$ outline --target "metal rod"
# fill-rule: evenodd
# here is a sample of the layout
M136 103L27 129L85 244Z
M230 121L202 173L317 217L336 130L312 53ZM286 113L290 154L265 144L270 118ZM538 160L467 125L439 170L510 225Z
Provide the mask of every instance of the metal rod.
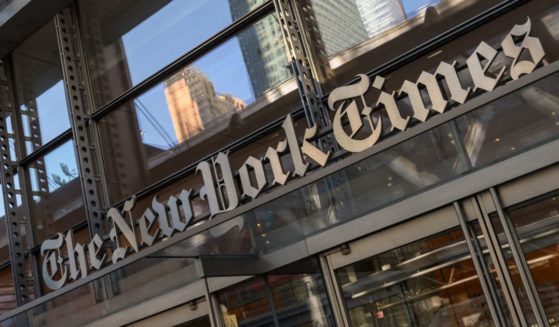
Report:
M462 212L462 209L459 203L455 201L454 206L456 214L464 235L476 272L479 277L479 281L486 299L493 320L497 326L506 326L506 319L504 318L504 314L499 306L496 298L497 294L492 290L488 281L491 277L489 271L480 263L484 261L483 253L478 251L473 243L473 239L478 239L472 234L468 225Z
M502 226L508 244L510 244L510 250L514 259L519 274L526 291L526 295L534 313L538 326L542 326L549 327L549 323L542 304L539 298L536 286L531 275L530 270L522 251L521 245L515 232L511 220L505 216L501 203L495 188L489 188L492 199L495 204L497 213Z

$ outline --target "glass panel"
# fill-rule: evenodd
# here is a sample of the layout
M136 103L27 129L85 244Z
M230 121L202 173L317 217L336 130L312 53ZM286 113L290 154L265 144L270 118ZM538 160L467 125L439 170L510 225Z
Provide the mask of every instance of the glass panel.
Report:
M28 154L59 135L70 127L68 111L57 41L53 22L49 22L15 49L12 54L15 77L15 83L20 114L22 119L26 153Z
M145 79L179 57L266 1L212 0L178 1L126 0L79 0L79 9L89 67L95 91L94 97L98 106L104 104ZM256 53L259 44L247 44L247 51ZM273 31L280 35L279 28L273 26L263 34ZM276 43L284 45L280 42L273 42L270 47L277 49Z
M484 166L499 159L507 158L543 142L555 138L559 133L559 87L559 74L555 74L523 88L496 101L457 119L460 133L467 152L474 167Z
M493 324L475 269L460 229L456 229L427 238L357 262L335 271L339 283L352 326L492 326Z
M287 266L281 269L284 273L273 272L268 275L260 276L220 291L217 295L221 311L221 319L226 327L242 326L334 326L322 278L315 260L311 258Z
M198 279L192 259L175 259L145 258L128 265L123 268L32 308L27 311L30 326L83 326L105 316L114 314L143 302L192 283Z
M293 109L293 98L283 99L283 103L266 108L266 112L257 110L271 98L267 95L265 99L256 100L262 93L291 76L287 66L287 59L282 43L275 40L280 36L279 25L271 14L250 27L139 97L127 103L101 120L101 132L108 173L111 177L113 200L119 200L189 164L238 139ZM285 101L289 101L292 105L286 105Z
M273 319L271 313L271 305L268 296L264 278L256 278L252 280L222 291L218 292L218 299L220 304L221 316L225 326L250 326L254 325L263 326L274 326Z
M318 52L336 52L336 49L348 49L329 57L328 63L332 71L331 80L327 85L333 86L345 84L354 79L355 75L384 67L398 58L417 47L436 38L466 21L504 1L500 0L478 0L469 1L457 0L356 0L332 1L312 0L316 19L321 33L315 37L324 41L311 43L317 47ZM480 42L484 41L496 48L515 24L523 24L528 16L532 23L531 34L539 38L545 50L547 61L551 63L558 58L557 11L559 7L544 1L526 3L462 36L453 39L439 48L418 56L414 60L390 70L383 69L382 75L389 77L386 82L386 89L398 92L404 79L415 81L422 71L434 72L441 61L452 63L455 59L459 64L465 64L465 60ZM377 17L385 13L388 18L403 8L406 16L405 21L371 38L365 36L366 40L350 47L354 42L358 42L366 29L360 25L359 7L363 10L374 9L365 16L375 23L373 28L382 27ZM495 64L499 65L500 57ZM356 31L361 29L361 34ZM323 43L325 48L321 49Z
M34 229L34 238L37 245L45 239L53 237L56 233L65 231L77 224L85 220L85 213L81 187L78 173L79 169L77 165L73 142L70 140L28 166L32 196L31 207L32 222Z
M11 310L16 308L17 306L15 291L15 286L13 280L11 267L9 266L1 270L0 271L0 315L8 312Z
M559 271L559 198L556 195L513 210L509 210L509 214L517 233L531 273L537 288L540 298L549 321L550 325L556 325L559 321L559 276L557 272Z

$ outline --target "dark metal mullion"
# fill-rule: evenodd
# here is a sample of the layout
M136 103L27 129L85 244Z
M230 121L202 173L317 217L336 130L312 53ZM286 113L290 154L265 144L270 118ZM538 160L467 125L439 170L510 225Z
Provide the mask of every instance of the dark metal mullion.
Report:
M490 188L490 193L493 201L507 241L509 243L511 252L518 270L519 275L525 287L527 296L535 316L538 326L544 326L549 327L549 322L544 310L541 302L529 268L522 251L521 245L515 232L511 221L505 216L500 199L494 188Z
M113 100L103 105L90 116L91 119L98 120L131 99L136 97L159 83L165 78L173 74L177 70L199 58L231 38L241 31L259 20L274 10L274 3L270 0L239 19L204 42L161 69L140 83L132 87Z
M517 326L527 327L528 326L524 315L509 271L498 238L492 225L489 217L483 205L482 199L477 196L472 200L483 235L501 285L502 291L510 311L513 324Z
M26 150L23 123L20 113L18 104L20 103L15 86L15 81L16 77L14 64L11 55L8 62L9 72L6 72L12 90L11 95L14 106L13 115L13 129L16 152L16 158L13 158L20 185L19 191L21 198L21 209L26 217L25 222L25 227L27 243L27 247L24 251L28 258L33 279L33 288L36 295L42 295L38 268L34 259L30 258L31 254L28 250L34 246L34 226L31 219L31 211L30 204L32 200L29 174L26 168L19 165L18 159L23 157ZM25 256L23 259L25 268ZM27 283L27 273L25 277Z
M490 272L484 264L483 252L482 252L480 247L475 245L473 241L478 239L472 232L463 214L461 206L458 202L454 202L454 206L457 217L461 227L473 262L484 294L493 320L497 326L506 326L507 322L500 306L499 305L498 294L490 281L491 277Z
M52 140L42 146L28 155L23 158L16 164L21 167L26 167L35 161L49 153L51 151L63 144L72 138L72 132L71 127Z

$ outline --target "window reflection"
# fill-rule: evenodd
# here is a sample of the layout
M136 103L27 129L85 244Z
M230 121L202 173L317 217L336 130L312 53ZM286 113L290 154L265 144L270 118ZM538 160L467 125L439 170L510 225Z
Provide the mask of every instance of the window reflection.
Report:
M418 241L357 262L336 271L337 276L352 326L492 326L493 322L472 261L461 232L457 229Z
M292 106L282 105L274 110L270 107L261 111L257 110L278 94L295 88L294 83L282 83L291 76L283 43L277 41L280 36L280 29L275 16L269 15L189 65L181 69L161 83L121 107L101 120L101 125L104 149L107 154L110 174L116 174L118 170L126 170L111 179L130 189L119 193L126 196L136 191L134 185L144 185L166 176L191 162L243 137L250 131L265 125L273 119L292 110ZM289 96L282 101L292 101Z
M532 276L533 278L550 325L557 325L559 321L559 277L557 273L559 270L559 199L556 194L550 197L526 206L508 211L517 233Z
M457 122L465 148L474 167L483 166L500 158L505 158L525 150L541 142L555 138L559 133L559 99L557 95L559 91L559 74L555 74L486 105L485 107L458 118Z
M69 119L60 59L54 26L53 22L49 22L13 51L13 62L15 74L15 83L20 114L22 119L26 153L28 154L59 135L66 130L70 128Z
M314 259L307 259L283 268L286 272L282 274L271 274L260 276L220 291L217 295L223 324L227 327L254 326L333 326L332 318L321 274Z
M83 201L73 142L69 141L31 164L29 170L32 199L31 203L32 221L34 228L34 237L37 245L43 240L52 237L58 232L62 232L86 219L83 207Z
M12 271L10 265L6 268L0 270L0 315L8 312L11 310L16 308L17 306L15 291L15 286L12 277Z
M124 91L142 81L171 62L203 42L233 22L265 2L264 0L251 1L247 0L206 0L184 1L159 1L105 0L101 1L79 0L80 16L84 32L85 45L94 86L96 91L95 98L97 104L101 105L114 98Z

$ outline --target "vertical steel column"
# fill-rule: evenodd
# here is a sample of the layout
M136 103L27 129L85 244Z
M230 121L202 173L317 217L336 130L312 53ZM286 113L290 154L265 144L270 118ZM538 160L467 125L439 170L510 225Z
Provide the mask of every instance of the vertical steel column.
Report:
M506 239L510 246L510 250L514 259L519 274L525 288L527 296L535 316L538 326L549 327L549 321L545 313L527 263L523 254L521 246L511 221L505 215L500 200L496 191L494 188L490 188L490 193L493 201L496 207L496 210L504 232Z
M328 73L324 64L326 58L320 37L317 32L312 35L313 43L308 43L309 35L318 29L311 24L316 21L312 16L312 9L310 3L306 0L274 0L274 4L279 17L288 54L298 85L304 108L308 124L311 126L317 123L322 127L326 127L330 126L330 120L327 108L322 104L321 99L323 95L320 83L325 82L325 78Z
M460 205L458 202L454 202L454 206L457 217L459 221L475 268L484 294L486 298L491 315L496 326L506 326L507 322L504 314L499 304L498 293L494 284L491 280L491 274L485 263L483 256L482 250L477 241L477 236L473 233L464 216Z
M108 192L104 183L100 148L98 135L95 127L88 118L93 106L87 79L87 70L79 33L76 16L71 8L67 8L55 16L56 28L62 62L64 80L67 92L73 135L77 158L80 169L80 176L90 235L102 233L102 219L104 206L108 204Z
M335 321L337 326L349 326L349 320L346 313L344 309L343 298L336 282L333 270L329 260L329 256L319 255L320 264L325 285L327 294L331 305Z
M498 237L492 225L489 217L480 199L478 197L472 199L473 203L483 235L498 277L505 300L511 314L511 320L514 326L519 326L526 327L527 323L520 304L506 261L500 245Z
M9 73L5 63L2 63L0 77L0 168L7 227L12 273L15 289L17 305L22 305L30 300L27 281L27 272L25 262L27 243L24 236L28 235L27 230L28 216L24 209L23 204L24 195L18 179L21 175L20 170L16 162L21 153L18 147L19 136L18 124L16 124L17 111L14 100L11 80L9 78Z

